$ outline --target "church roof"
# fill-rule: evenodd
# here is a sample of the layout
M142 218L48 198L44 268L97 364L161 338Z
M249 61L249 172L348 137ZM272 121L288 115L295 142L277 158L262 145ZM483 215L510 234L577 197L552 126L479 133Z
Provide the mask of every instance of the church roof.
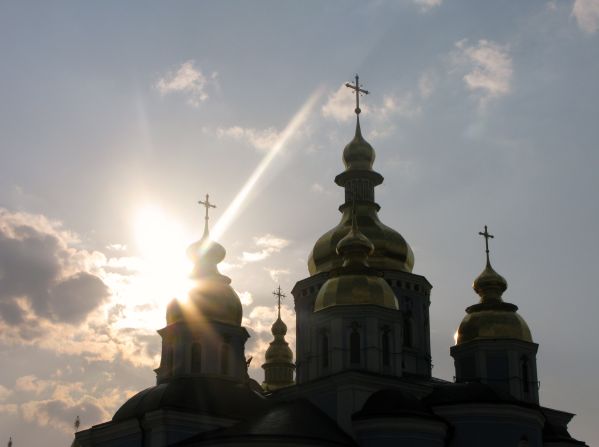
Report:
M422 401L412 394L398 389L384 389L374 393L366 402L360 411L353 415L351 419L367 419L381 417L415 417L429 419L438 419Z
M488 403L513 404L529 406L533 404L527 404L514 398L510 394L497 389L489 385L478 382L464 382L460 383L450 383L435 386L432 392L423 399L424 403L430 406L443 405L449 405L467 403Z
M292 442L303 445L336 446L357 446L352 438L339 428L335 422L317 407L304 398L295 401L279 403L251 419L228 428L218 430L193 437L176 445L183 446L218 445L222 442L228 445L236 440L242 440L244 444L254 443L258 445L279 445L285 442Z
M149 412L160 409L172 409L186 412L207 414L234 419L245 419L256 412L266 408L267 404L263 397L252 391L248 385L235 383L228 380L216 378L200 378L180 377L146 389L133 396L118 409L112 420L118 422L132 418L140 417Z

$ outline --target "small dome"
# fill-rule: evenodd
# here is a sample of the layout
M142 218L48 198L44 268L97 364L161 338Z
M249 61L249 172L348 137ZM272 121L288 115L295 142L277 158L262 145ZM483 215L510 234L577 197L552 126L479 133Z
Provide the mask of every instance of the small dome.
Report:
M479 304L468 308L468 313L462 321L458 329L456 344L458 345L476 339L516 339L528 342L533 342L530 330L524 319L516 312L517 306L507 303L501 303L500 305L494 306Z
M523 318L517 313L518 307L514 304L503 302L502 295L507 288L507 281L493 269L487 255L487 261L485 269L474 281L473 288L480 297L480 302L466 309L467 314L463 319L457 331L456 345L477 339L515 339L529 342L533 341L529 327Z
M273 324L271 330L272 334L276 336L285 336L287 332L287 326L282 320L279 316L275 322Z
M292 351L289 347L287 342L281 341L275 341L271 342L269 347L266 351L265 356L265 363L282 363L291 364L293 361L293 355Z
M376 156L373 148L362 136L359 121L358 119L354 138L345 147L343 151L343 160L346 170L371 170Z
M491 267L490 262L487 262L486 266L482 273L475 279L472 286L476 293L481 297L481 301L501 301L501 296L507 288L507 281Z
M166 316L167 324L171 324L180 321L184 318L182 308L177 298L173 298L167 307L167 311Z
M370 304L388 308L394 310L398 310L398 306L397 301L392 289L382 277L360 274L350 274L348 275L340 275L329 279L321 288L315 301L314 311L337 305L353 305Z

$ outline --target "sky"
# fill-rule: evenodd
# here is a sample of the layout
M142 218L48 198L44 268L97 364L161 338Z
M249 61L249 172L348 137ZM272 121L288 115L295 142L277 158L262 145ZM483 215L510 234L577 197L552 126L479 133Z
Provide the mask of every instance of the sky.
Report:
M569 431L590 445L599 444L596 321L599 310L594 279L598 271L599 167L599 0L510 1L450 0L145 2L31 2L1 0L0 9L0 441L16 445L69 445L77 414L83 428L108 420L129 396L154 384L166 304L174 297L185 298L189 268L185 248L202 235L204 210L196 203L210 193L212 233L228 252L220 270L230 277L243 302L244 324L251 334L245 354L255 356L249 373L262 382L261 364L276 310L272 292L279 284L287 295L282 312L294 344L293 284L307 276L307 257L316 239L339 221L343 191L332 181L343 169L341 153L354 131L353 96L343 85L357 73L370 94L362 99L362 130L378 154L374 166L386 179L375 191L382 221L404 235L416 254L414 271L431 281L431 341L435 376L452 381L454 372L449 350L466 307L478 301L470 285L484 267L484 241L477 233L489 225L493 267L509 281L504 299L518 305L537 343L541 404L577 414Z

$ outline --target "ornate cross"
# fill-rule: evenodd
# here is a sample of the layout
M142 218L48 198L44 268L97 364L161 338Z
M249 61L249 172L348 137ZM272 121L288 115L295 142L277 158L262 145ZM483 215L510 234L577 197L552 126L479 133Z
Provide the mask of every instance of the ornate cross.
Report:
M488 243L490 238L494 238L494 235L491 235L488 231L487 226L486 224L484 228L485 228L484 232L479 232L479 235L483 236L485 238L486 250L487 262L489 262L489 245Z
M281 289L279 284L278 288L272 293L277 297L278 301L278 315L280 319L281 302L281 299L286 297L286 295L281 292Z
M199 204L204 206L205 208L205 222L204 235L208 234L208 230L209 210L211 208L216 208L216 205L210 203L208 194L206 194L205 201L198 201Z
M360 88L359 79L359 77L357 73L355 76L355 85L350 83L346 83L345 86L355 91L356 99L356 105L355 112L358 116L361 112L361 110L359 106L359 98L361 93L364 94L369 94L369 91Z

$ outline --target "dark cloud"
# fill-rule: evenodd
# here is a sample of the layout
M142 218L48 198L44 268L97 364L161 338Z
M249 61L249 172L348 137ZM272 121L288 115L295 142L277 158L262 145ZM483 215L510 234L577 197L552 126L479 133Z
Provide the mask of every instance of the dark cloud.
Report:
M25 216L0 213L0 316L7 324L14 325L22 324L29 309L35 316L58 322L79 323L108 296L108 288L100 278L84 271L71 261L72 256L80 257L81 253L70 247L62 234L51 227L45 228L14 221L23 220Z

